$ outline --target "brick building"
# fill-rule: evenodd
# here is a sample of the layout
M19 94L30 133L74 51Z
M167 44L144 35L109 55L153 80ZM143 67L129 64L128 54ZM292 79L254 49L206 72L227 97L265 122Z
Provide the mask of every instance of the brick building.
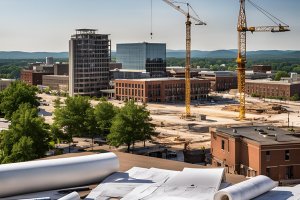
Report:
M26 82L29 85L35 85L35 86L39 85L43 85L42 76L45 75L52 75L55 73L51 72L38 72L27 70L23 70L25 71L21 71L21 80L22 82Z
M145 102L169 102L184 101L185 97L185 79L181 78L151 78L147 79L115 79L115 98L119 100L132 99L133 97L136 101ZM208 95L209 91L209 87L210 83L209 80L191 78L191 100L199 100L206 99Z
M185 67L177 66L170 66L172 67L167 67L166 69L167 77L174 77L185 78ZM209 69L205 68L199 68L201 69L195 68L190 68L190 77L195 78L193 77L197 78L199 76L199 72L205 71L209 71Z
M269 65L253 65L252 68L253 72L259 72L266 73L267 71L271 71L272 69L273 68Z
M275 181L294 179L300 179L300 138L293 134L293 132L287 131L276 127L258 126L248 126L246 127L218 128L211 131L211 143L212 165L215 166L223 166L228 173L244 175L249 177L253 177L259 175L267 175Z
M236 89L238 88L237 77L237 72L219 71L213 71L209 72L199 72L199 76L200 78L204 78L210 80L211 85L210 87L212 91L224 91L232 89Z
M290 83L278 81L270 81L250 80L246 80L245 85L245 93L249 95L253 93L259 94L263 97L264 96L276 96L280 97L285 96L288 101L294 94L298 94L300 97L300 82L294 82Z

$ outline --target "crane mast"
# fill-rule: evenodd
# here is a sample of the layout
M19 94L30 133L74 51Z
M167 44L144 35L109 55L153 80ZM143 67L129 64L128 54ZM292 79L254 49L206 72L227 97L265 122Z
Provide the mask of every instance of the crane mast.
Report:
M238 57L236 62L237 62L238 66L237 70L238 72L238 88L240 95L239 119L240 118L245 118L245 77L246 63L247 65L246 58L246 34L247 26L245 8L245 0L240 0L241 4L240 3L240 8L238 22L237 28L238 34Z
M186 59L185 76L185 95L186 113L186 117L189 117L190 115L190 75L191 57L191 23L189 15L187 15L186 28Z
M202 22L199 17L188 3L183 3L185 4L186 4L188 8L188 12L187 12L183 10L178 6L174 5L173 3L168 0L162 0L166 3L177 10L182 13L187 17L187 21L185 22L186 26L186 58L185 77L185 97L186 113L186 117L190 117L191 116L190 109L190 77L191 57L191 23L190 19L192 19L199 23L195 25L206 25L206 23ZM194 13L195 13L197 17L190 16L189 9L190 7ZM181 3L183 2L174 2L177 3Z
M245 8L245 1L247 0L239 0L240 4L240 7L237 27L238 35L238 57L236 62L238 65L237 69L236 69L238 73L238 89L240 94L240 98L239 117L241 119L245 118L245 74L247 61L246 60L246 32L249 31L253 33L254 32L264 32L268 31L273 32L282 32L289 31L291 30L286 27L290 27L288 25L284 26L280 25L282 24L277 24L272 18L276 19L278 21L283 22L278 19L249 0L248 1L261 12L279 26L273 26L251 27L247 27L246 15Z

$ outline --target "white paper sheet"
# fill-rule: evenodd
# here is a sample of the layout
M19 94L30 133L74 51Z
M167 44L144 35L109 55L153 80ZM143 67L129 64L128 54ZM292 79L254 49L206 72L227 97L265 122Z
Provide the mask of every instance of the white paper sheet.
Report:
M140 186L136 188L121 200L212 200L215 193L218 189L222 180L226 180L225 179L224 169L219 169L189 168L183 168L185 169L181 172L174 173L166 182L159 182L154 184L144 185ZM224 187L228 186L231 183L227 183Z
M174 171L158 169L154 168L149 169L136 167L133 168L124 173L120 172L115 173L106 179L99 185L94 189L92 191L86 198L86 200L97 199L105 199L115 197L115 198L119 197L123 197L125 196L137 187L143 185L147 185L159 182L163 182L171 176L174 172Z
M299 200L300 198L300 185L293 187L277 187L268 192L265 193L253 199L254 200L291 200Z
M223 179L224 183L226 179L225 176L225 172L223 168L184 168L182 172L179 173L175 176L166 181L165 185L172 186L198 186L211 187L216 188L217 191Z
M223 200L225 195L226 196L227 196L229 200L249 200L258 196L266 192L267 192L276 187L276 183L272 180L265 176L261 175L251 179L237 184L219 191L215 194L214 199L215 200Z

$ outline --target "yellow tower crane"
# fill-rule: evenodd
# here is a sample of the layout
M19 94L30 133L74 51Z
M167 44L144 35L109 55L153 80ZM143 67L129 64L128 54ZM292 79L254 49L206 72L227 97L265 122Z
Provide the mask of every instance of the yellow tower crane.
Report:
M186 26L186 58L185 77L185 95L186 113L186 117L190 117L190 76L191 58L191 24L192 24L190 20L191 19L195 20L198 23L194 25L206 25L199 17L190 5L189 3L177 2L176 1L162 0L165 2L169 5L182 13L187 17L187 21L185 22ZM188 10L187 12L178 6L174 5L174 3L182 3L187 5ZM189 12L190 8L193 11L196 16L196 17L191 16Z
M270 19L278 26L274 26L252 27L247 27L245 7L245 1L247 0L239 0L240 4L240 8L237 27L238 35L238 57L236 63L237 61L238 67L237 69L238 73L238 87L240 95L240 107L239 118L241 119L245 118L245 73L247 61L246 60L246 31L257 32L269 31L272 32L281 32L290 31L289 26L281 21L260 7L249 0L247 1L251 4ZM282 24L280 24L276 22L280 22ZM280 25L285 24L285 26Z

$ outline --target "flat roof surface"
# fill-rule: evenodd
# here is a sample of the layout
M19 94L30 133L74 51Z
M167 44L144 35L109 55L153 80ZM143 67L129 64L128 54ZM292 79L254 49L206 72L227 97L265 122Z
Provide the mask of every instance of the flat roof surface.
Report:
M246 83L255 83L270 84L276 84L285 85L289 85L300 84L300 81L290 83L279 81L271 81L255 80L247 80L246 78Z
M222 128L217 128L216 131L235 137L242 137L242 138L251 140L261 144L262 145L279 144L283 142L298 142L300 145L300 138L295 137L291 135L293 132L281 129L277 127L271 126L246 126L242 127L238 127ZM265 135L268 133L268 136ZM235 130L236 132L233 131Z
M111 152L115 153L117 156L119 160L120 164L119 172L124 172L134 167L151 168L151 167L170 170L181 171L186 167L191 168L217 168L215 167L205 166L176 161L169 160L165 159L151 157L126 153L118 152L120 151L111 150ZM72 153L49 157L41 159L41 160L50 159L65 158L70 157L82 156L94 154L95 153L89 152L84 152L80 153ZM231 183L234 184L247 180L244 176L241 175L229 174L226 173L226 181ZM100 182L98 183L92 183L89 185L90 189L94 189L96 187L100 184ZM81 191L83 192L78 192L81 197L86 195L90 193L90 191ZM108 149L108 145L104 145L102 149Z
M63 78L67 78L70 76L66 75L44 75L44 77L50 77Z
M167 78L151 78L135 79L116 79L114 80L131 81L174 81L185 80L185 78L180 78L171 77ZM205 80L207 79L195 78L191 78L190 80L192 81L201 80Z

